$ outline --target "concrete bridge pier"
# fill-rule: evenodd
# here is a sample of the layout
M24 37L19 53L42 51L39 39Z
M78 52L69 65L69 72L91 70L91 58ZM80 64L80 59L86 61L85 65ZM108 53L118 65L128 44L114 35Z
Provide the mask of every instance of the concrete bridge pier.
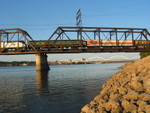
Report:
M44 53L38 53L40 54L36 54L36 71L46 71L50 70L47 59L47 55Z

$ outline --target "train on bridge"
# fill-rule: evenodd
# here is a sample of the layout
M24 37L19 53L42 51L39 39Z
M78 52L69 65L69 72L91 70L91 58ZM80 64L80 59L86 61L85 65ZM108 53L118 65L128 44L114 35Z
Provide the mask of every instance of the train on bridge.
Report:
M88 49L97 47L101 48L101 49L105 47L112 48L116 47L123 48L127 47L134 48L139 48L150 47L150 41L144 40L111 40L35 40L33 41L28 41L28 43L26 43L23 41L15 41L1 42L0 46L3 50L4 52L11 51L25 51L32 50L33 48L33 47L37 50L46 50L63 49Z

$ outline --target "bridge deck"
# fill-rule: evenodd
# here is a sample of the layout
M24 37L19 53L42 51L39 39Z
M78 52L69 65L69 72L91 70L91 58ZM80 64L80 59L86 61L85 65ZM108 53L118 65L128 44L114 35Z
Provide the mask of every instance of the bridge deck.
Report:
M26 54L30 54L45 53L50 54L54 54L58 53L56 54L61 53L96 53L111 52L150 52L150 48L146 48L142 49L144 48L134 49L113 49L109 48L111 49L107 49L103 48L105 49L70 49L66 50L68 49L57 50L53 50L45 51L47 50L43 51L32 51L18 52L17 51L15 52L9 51L11 52L1 52L0 55L11 55Z

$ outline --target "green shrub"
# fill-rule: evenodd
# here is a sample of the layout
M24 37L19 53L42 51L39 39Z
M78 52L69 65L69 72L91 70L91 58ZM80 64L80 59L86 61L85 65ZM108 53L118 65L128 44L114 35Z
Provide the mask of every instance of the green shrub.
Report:
M150 52L140 52L140 57L141 59L150 55Z

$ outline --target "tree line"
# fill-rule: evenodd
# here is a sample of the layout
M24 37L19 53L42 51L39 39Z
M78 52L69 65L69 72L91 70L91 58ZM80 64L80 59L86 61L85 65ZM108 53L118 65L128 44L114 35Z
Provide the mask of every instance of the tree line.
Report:
M150 55L150 52L140 52L140 57L141 59Z

